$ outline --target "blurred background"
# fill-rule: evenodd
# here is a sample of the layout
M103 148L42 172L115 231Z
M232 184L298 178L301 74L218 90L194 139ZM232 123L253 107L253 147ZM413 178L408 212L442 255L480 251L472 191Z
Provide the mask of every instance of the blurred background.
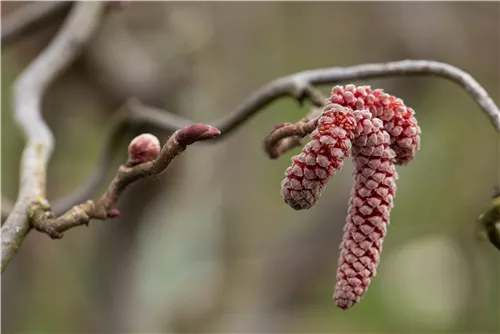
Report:
M388 91L415 109L422 132L422 148L409 166L399 167L398 190L379 269L364 299L348 312L336 308L332 300L338 253L352 180L350 161L330 182L319 204L309 211L295 212L280 197L280 183L296 149L277 160L268 160L261 143L276 123L298 121L309 109L285 98L266 108L231 135L216 144L196 144L175 160L164 175L136 183L119 202L120 218L73 229L57 242L38 232L31 232L2 277L2 330L11 333L154 333L236 332L345 333L500 333L500 255L492 245L475 237L475 221L488 204L492 187L499 183L499 138L489 120L462 87L435 76L357 81ZM209 122L231 111L258 87L280 76L308 69L407 59L430 59L450 63L470 73L499 103L500 3L462 3L261 2L257 3L133 2L110 12L83 55L50 88L44 100L44 115L56 138L56 147L48 171L48 194L50 201L69 195L94 169L110 120L127 97L134 96L143 102L200 122ZM63 21L66 9L35 32L2 46L1 189L5 198L16 199L20 156L24 142L11 114L11 90L14 79L50 41ZM125 161L127 144L137 133L154 132L165 142L169 135L153 127L136 127L117 148L117 158L97 196L104 190L119 164ZM30 3L1 2L2 19ZM332 87L321 87L327 95Z

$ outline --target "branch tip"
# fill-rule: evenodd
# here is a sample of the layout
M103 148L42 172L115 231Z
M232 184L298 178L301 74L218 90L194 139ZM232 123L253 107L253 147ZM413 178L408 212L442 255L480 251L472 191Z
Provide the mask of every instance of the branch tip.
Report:
M220 135L222 131L212 126L204 124L194 124L184 128L176 132L175 138L179 144L186 146L193 144L195 142L207 140L211 139Z

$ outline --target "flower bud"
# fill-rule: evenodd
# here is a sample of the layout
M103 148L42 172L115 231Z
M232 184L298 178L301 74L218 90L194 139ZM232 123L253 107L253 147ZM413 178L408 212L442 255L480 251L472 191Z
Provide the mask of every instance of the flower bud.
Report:
M157 137L151 134L141 134L133 139L130 144L128 148L128 152L129 156L127 165L137 165L146 162L155 160L158 156L161 150L160 142Z

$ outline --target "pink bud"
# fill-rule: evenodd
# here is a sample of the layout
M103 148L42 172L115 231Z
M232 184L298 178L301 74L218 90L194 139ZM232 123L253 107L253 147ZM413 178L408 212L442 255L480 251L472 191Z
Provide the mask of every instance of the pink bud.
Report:
M120 216L120 213L118 209L114 208L110 210L109 209L108 216L110 218L115 218Z
M208 140L220 135L221 131L216 128L209 125L203 124L195 124L186 127L178 131L175 138L179 144L186 146L193 144L194 142Z
M135 165L154 160L157 158L161 150L160 142L159 142L158 138L151 134L141 134L133 139L130 144L128 148L129 157L128 164Z

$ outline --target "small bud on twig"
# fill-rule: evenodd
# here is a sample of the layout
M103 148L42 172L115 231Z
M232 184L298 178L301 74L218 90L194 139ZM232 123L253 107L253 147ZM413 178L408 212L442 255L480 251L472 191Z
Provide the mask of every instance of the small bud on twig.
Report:
M193 144L195 142L211 139L221 134L221 132L216 128L209 125L203 124L193 124L195 125L188 126L178 131L175 138L179 144L186 146Z
M154 160L157 158L161 150L160 142L159 142L158 138L151 134L141 134L133 139L130 144L128 148L129 157L127 164L128 166L132 166L140 164L146 162Z

